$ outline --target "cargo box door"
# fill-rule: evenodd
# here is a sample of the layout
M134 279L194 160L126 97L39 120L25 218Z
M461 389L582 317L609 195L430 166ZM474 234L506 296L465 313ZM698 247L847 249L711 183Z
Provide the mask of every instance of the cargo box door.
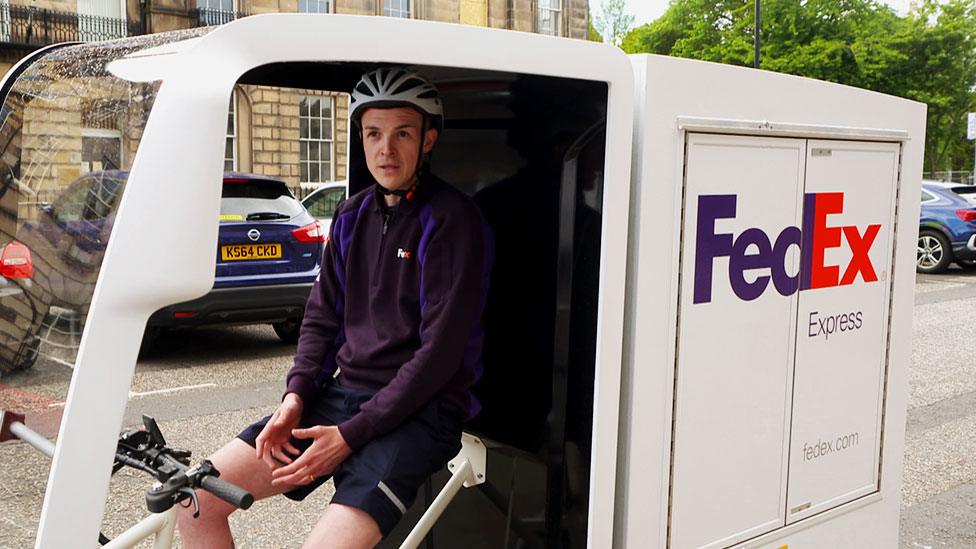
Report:
M875 491L878 487L882 404L887 341L894 210L899 144L811 140L808 144L807 170L803 222L804 252L798 314L787 518L788 524Z
M676 377L672 482L671 548L725 547L784 525L790 398L799 260L799 224L805 157L805 140L798 139L689 134L687 142Z

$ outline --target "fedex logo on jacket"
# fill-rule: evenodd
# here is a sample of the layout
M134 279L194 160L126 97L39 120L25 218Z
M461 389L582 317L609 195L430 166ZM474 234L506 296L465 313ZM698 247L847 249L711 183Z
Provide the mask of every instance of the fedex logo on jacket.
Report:
M716 220L736 218L737 195L701 195L698 199L698 210L693 303L710 303L712 296L714 259L728 256L728 278L734 294L741 299L748 301L756 299L764 293L771 282L779 294L787 296L803 290L850 285L860 276L864 282L875 282L879 279L868 254L881 228L881 224L871 224L862 230L855 226L829 226L827 215L843 213L844 193L810 193L805 195L802 227L786 227L773 239L760 228L750 228L737 235L715 232ZM844 241L853 254L848 265L825 265L825 250L840 247ZM793 245L800 251L800 269L793 277L787 272L786 255ZM769 268L769 273L757 277L751 282L746 279L746 272Z

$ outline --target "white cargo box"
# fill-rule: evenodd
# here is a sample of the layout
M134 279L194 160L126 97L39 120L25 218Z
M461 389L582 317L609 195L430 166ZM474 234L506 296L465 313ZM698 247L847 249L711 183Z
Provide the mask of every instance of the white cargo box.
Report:
M637 98L630 248L615 541L625 547L896 547L897 541L914 276L914 258L925 113L923 105L866 91L750 69L652 56L634 56Z

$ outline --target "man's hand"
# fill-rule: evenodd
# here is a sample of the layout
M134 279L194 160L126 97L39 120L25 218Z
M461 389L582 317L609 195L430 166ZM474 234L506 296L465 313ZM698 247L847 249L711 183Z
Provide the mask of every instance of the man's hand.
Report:
M316 478L333 472L352 452L336 426L315 426L307 429L294 429L291 434L296 438L305 439L313 439L311 446L296 460L283 467L278 468L272 471L272 485L305 485L310 483Z
M301 399L296 393L288 393L256 439L255 449L257 457L262 460L273 470L284 464L291 464L293 460L292 456L296 456L301 452L289 442L292 431L297 428L304 407Z

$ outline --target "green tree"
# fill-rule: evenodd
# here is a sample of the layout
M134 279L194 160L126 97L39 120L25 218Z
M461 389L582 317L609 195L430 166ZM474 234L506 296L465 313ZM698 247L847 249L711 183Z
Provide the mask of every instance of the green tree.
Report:
M588 22L588 35L587 39L590 41L599 42L604 42L603 38L594 26L591 18Z
M904 18L875 0L762 0L761 65L763 69L826 80L896 95L926 103L929 109L926 148L926 167L931 171L972 166L972 144L965 140L965 113L976 110L976 0L923 0ZM746 66L753 65L754 7L753 0L673 0L668 10L658 20L633 30L623 39L621 47L628 53L648 52Z
M973 142L966 140L966 117L968 112L976 111L976 0L950 0L941 5L934 0L926 0L915 7L906 18L903 27L894 40L903 57L898 72L891 77L892 90L883 90L928 104L928 114L926 148L926 168L930 171L969 169L973 164Z
M619 46L624 37L629 33L633 26L635 17L625 13L624 0L603 0L601 4L601 9L596 18L594 25L596 29L606 42Z

